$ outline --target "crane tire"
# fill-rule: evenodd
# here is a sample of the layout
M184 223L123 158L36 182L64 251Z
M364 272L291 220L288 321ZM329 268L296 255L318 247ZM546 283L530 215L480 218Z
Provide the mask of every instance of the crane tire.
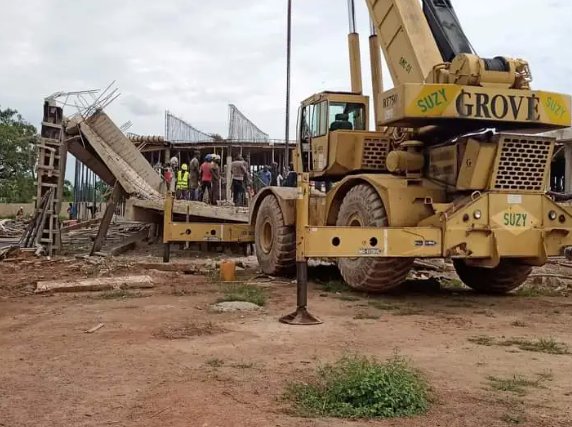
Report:
M269 195L262 200L256 216L255 229L255 249L259 265L264 273L270 275L280 275L293 273L296 259L296 243L295 226L285 226L284 216L277 199L274 195Z
M373 293L383 293L394 289L405 281L409 272L413 266L414 258L373 258L360 257L356 258L338 258L338 267L343 278L349 286L357 290ZM366 184L358 184L347 193L342 202L336 224L338 226L385 227L389 226L387 215L382 199L374 188Z
M502 259L497 267L491 269L466 265L465 261L460 259L453 260L455 269L462 282L477 292L485 294L489 294L498 295L507 293L519 287L526 281L532 270L530 266L519 264L512 260L508 259Z

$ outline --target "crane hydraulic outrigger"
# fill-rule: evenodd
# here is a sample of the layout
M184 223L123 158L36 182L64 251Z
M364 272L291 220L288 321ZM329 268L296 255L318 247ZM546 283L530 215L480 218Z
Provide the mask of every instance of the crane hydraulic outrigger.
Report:
M255 230L256 255L264 273L275 275L286 273L296 266L298 278L298 311L281 320L295 324L315 323L316 319L306 312L307 259L312 258L336 258L344 281L357 290L385 292L403 283L416 258L451 258L462 281L477 292L505 293L521 285L531 273L531 267L545 264L549 256L562 255L572 243L572 208L557 204L546 194L555 139L534 134L571 126L571 96L531 89L532 75L527 61L505 57L481 58L473 51L449 0L402 0L366 0L372 24L370 45L376 131L369 131L369 98L362 93L360 56L353 1L349 0L351 92L320 92L303 101L299 110L294 164L298 177L298 188L263 188L251 204L250 221ZM395 88L383 92L379 48L385 56ZM309 179L327 182L327 195L310 192Z

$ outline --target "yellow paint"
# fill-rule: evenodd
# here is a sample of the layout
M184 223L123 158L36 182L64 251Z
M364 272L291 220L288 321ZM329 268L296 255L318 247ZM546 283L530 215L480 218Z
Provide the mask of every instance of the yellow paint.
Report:
M512 205L492 217L493 222L501 228L510 232L516 236L537 226L540 222L534 216L521 205Z
M571 126L571 112L570 99L559 94L555 93L546 93L542 92L540 95L541 105L544 110L546 115L552 123L568 126Z
M413 100L407 108L407 114L415 116L436 117L442 116L448 108L455 100L461 88L459 86L449 85L424 85L421 91Z

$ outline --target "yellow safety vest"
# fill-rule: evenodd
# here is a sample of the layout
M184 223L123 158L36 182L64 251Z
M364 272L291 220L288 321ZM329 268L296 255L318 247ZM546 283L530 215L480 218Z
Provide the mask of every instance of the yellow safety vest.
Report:
M179 190L184 190L188 189L189 172L187 171L186 170L183 174L182 171L178 171L176 189Z

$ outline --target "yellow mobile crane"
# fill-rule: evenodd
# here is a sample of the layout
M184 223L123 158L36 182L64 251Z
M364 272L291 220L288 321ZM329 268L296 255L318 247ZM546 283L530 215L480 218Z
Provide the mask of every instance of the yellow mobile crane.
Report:
M547 195L555 139L534 134L571 126L571 98L567 95L531 90L532 75L527 61L505 57L481 58L473 51L449 0L394 0L366 0L372 24L370 43L376 132L369 131L369 98L362 93L359 37L355 30L354 0L349 0L350 32L349 36L352 92L321 92L304 100L299 109L294 164L298 177L298 188L264 188L256 197L250 211L258 260L265 274L278 275L298 266L298 311L281 320L290 323L312 323L317 320L306 312L307 258L336 258L343 278L353 288L370 292L385 292L403 283L416 258L452 258L460 280L478 292L505 293L523 284L533 267L545 264L549 256L562 255L572 243L572 209L558 204ZM382 90L380 48L386 59L395 87L387 92ZM309 189L309 180L327 182L327 195Z

